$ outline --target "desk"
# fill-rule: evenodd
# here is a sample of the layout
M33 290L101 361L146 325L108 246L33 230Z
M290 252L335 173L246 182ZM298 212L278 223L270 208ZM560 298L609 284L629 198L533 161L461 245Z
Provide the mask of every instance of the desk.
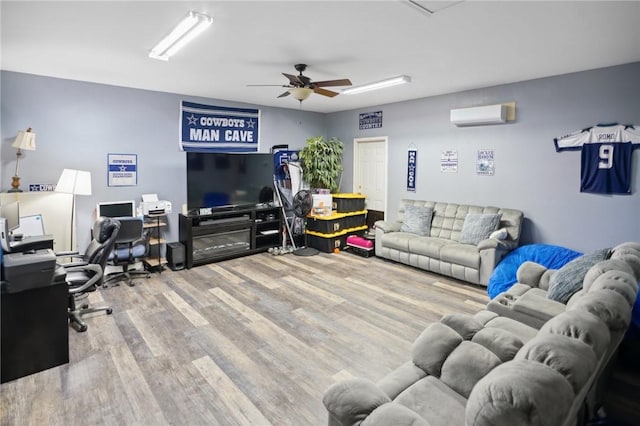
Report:
M69 362L68 328L68 287L64 279L53 284L9 293L4 291L8 288L5 281L1 287L0 302L0 384Z

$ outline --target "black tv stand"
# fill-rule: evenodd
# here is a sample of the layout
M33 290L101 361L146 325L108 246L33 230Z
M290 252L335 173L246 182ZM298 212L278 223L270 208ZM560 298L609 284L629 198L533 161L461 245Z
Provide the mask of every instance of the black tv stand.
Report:
M218 208L213 208L210 214L200 215L179 215L179 238L185 249L185 264L187 268L213 262L266 251L281 244L282 232L282 217L280 208L261 205L253 206L240 205L242 206L225 206Z

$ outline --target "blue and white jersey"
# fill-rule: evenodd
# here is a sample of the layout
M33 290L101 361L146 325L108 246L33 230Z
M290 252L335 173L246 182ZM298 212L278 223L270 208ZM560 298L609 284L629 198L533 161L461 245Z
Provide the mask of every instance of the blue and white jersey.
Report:
M581 192L612 194L631 194L632 160L633 149L640 146L640 131L633 126L613 125L600 125L589 128L558 138L554 139L556 151L573 150L581 150Z

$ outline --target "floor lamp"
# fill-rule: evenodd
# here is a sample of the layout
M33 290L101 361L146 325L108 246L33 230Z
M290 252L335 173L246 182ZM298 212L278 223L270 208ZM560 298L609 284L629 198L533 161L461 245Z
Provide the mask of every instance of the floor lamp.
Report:
M88 171L83 171L71 169L64 169L57 183L55 191L61 193L72 194L71 228L70 250L74 250L73 240L74 230L75 204L75 195L91 195L91 173Z

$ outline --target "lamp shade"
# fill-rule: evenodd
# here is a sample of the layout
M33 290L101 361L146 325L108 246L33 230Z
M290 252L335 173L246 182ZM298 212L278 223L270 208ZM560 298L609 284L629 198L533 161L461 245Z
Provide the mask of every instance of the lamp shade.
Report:
M77 195L92 195L91 186L91 173L88 171L83 171L71 169L64 169L59 179L55 190L56 192L67 193Z
M36 150L36 134L32 132L30 127L25 131L19 131L11 147L25 150Z
M313 89L309 88L297 87L299 88L291 88L288 90L294 98L300 101L301 102L309 97L314 91Z

